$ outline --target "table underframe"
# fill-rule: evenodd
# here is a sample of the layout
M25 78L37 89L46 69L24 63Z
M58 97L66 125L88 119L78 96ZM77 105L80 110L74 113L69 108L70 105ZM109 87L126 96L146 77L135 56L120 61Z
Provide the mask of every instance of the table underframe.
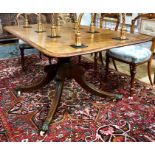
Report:
M56 82L55 93L47 116L40 131L40 135L43 135L48 131L49 125L51 122L58 106L60 102L61 97L65 78L75 79L75 80L80 86L93 95L95 95L101 97L106 97L104 96L112 97L117 99L121 99L123 97L120 95L111 93L97 89L96 89L94 85L86 81L85 77L84 76L85 71L83 67L78 64L74 64L70 61L70 57L66 58L59 58L57 64L53 64L51 65L45 66L44 70L46 74L45 78L44 78L39 82L32 84L28 86L20 86L16 87L15 91L19 96L21 93L22 92L31 92L31 91L39 89L43 87L53 80L57 81Z

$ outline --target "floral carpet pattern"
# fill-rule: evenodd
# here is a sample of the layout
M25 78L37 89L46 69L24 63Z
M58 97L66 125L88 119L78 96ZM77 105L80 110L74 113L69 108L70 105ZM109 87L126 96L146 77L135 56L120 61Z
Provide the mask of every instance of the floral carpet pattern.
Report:
M130 77L121 73L110 70L108 77L108 81L104 83L103 81L104 73L104 66L98 66L98 70L94 72L93 67L93 63L88 62L83 60L81 64L87 71L85 75L88 81L89 81L101 89L105 89L111 92L123 94L123 99L118 101L107 97L103 98L91 95L83 89L73 80L66 79L60 104L47 133L44 137L39 136L39 131L46 117L51 104L52 95L55 89L55 82L53 81L45 87L39 90L34 91L31 93L24 93L19 97L14 96L14 88L20 84L27 85L39 80L45 76L43 70L44 66L48 64L48 60L45 59L41 60L35 55L27 56L25 61L27 68L26 72L22 72L19 58L16 58L4 60L0 60L0 142L48 142L52 141L59 142L67 141L78 142L93 142L91 141L100 142L144 142L155 141L155 89L148 85L137 80L135 81L134 94L132 98L129 97ZM52 63L56 63L55 59ZM72 63L76 63L75 59Z

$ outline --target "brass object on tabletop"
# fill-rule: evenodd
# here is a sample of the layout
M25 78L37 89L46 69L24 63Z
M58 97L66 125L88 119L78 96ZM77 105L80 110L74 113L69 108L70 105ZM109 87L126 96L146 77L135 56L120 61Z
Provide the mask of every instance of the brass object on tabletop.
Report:
M79 47L82 46L81 40L80 29L80 25L82 17L84 13L80 13L80 14L77 20L77 26L75 30L75 44L74 45Z
M36 14L38 15L38 28L37 32L39 33L43 32L43 26L41 20L41 14L40 13Z
M125 19L125 13L122 13L122 22L120 32L120 36L118 37L111 38L113 39L118 40L128 40L126 32L126 28ZM118 28L118 27L117 26L117 28ZM115 29L116 31L116 28Z
M28 14L25 13L24 16L24 23L23 27L26 28L31 28L31 26L29 24L28 18Z
M56 27L57 26L53 25L51 27L51 37L56 37L57 36Z
M101 15L100 18L100 28L103 28L103 19Z
M90 25L90 32L93 33L95 32L95 25L96 24L92 23Z
M28 18L28 14L24 13L18 13L16 17L16 21L18 26L20 25L19 18L21 16L23 16L24 20L23 28L31 28L31 26L29 24Z
M38 32L43 32L43 28L42 23L38 23Z
M91 13L91 17L90 30L91 33L95 33L95 23L94 22L95 18L95 14L93 13Z
M122 13L122 25L120 33L120 39L123 40L127 39L126 35L126 31L125 20L125 13Z
M57 26L55 18L56 17L54 13L52 13L51 16L52 25L51 28L51 36L49 37L54 38L61 37L57 35Z
M81 46L82 45L81 40L81 36L79 30L76 34L75 32L75 46Z

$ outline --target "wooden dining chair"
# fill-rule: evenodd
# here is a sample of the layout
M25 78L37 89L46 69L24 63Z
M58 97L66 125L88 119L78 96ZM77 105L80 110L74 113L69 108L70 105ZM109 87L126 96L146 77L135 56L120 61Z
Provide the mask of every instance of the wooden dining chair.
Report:
M26 70L25 65L25 57L24 59L25 54L26 53L24 53L26 49L32 49L34 48L22 40L21 39L17 42L19 43L19 47L21 58L21 62L22 70L24 71ZM24 23L24 14L19 14L21 13L17 14L16 18L16 22L18 26L21 25L25 24ZM31 15L33 15L35 14L29 14L28 16L30 17L31 16L31 18L33 22L29 22L32 24L36 24L37 22L37 17L36 15L32 17ZM51 64L51 57L49 57L46 55L44 56L48 57L49 61L49 64ZM43 19L45 23L46 21L44 20L46 20L44 16L41 15L42 19L42 21ZM42 59L42 55L40 51L39 54L40 59Z
M109 60L110 58L114 60L115 60L129 64L130 68L131 80L130 85L130 96L134 95L133 94L133 91L134 83L136 72L136 67L139 65L143 64L147 62L148 64L148 75L150 82L151 85L153 85L152 79L151 76L151 69L152 59L154 51L155 45L151 43L152 42L148 42L144 44L140 44L127 46L116 48L111 49L106 52L106 69L105 78L107 79L108 72L109 68ZM141 14L132 20L131 31L131 33L134 33L135 28L135 24L138 20L140 23L141 19L151 19L155 18L155 14ZM149 49L145 47L149 45ZM150 45L152 44L152 46Z
M100 28L105 29L110 29L116 31L118 30L120 22L120 14L118 13L101 13L100 22ZM98 69L97 68L97 62L99 56L99 59L102 64L103 65L104 65L102 52L98 52L94 54L94 70ZM105 26L107 25L106 23L107 21L105 20L109 20L109 21L112 25L109 27ZM117 67L115 62L113 58L112 61L115 69L117 70Z

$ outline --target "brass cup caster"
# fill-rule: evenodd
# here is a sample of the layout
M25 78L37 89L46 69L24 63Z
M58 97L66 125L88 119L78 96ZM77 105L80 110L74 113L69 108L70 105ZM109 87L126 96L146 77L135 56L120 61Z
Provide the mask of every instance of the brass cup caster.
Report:
M19 91L21 90L17 91L17 96L21 96L21 91Z
M44 131L40 131L40 136L43 136L41 137L45 136L46 132Z

